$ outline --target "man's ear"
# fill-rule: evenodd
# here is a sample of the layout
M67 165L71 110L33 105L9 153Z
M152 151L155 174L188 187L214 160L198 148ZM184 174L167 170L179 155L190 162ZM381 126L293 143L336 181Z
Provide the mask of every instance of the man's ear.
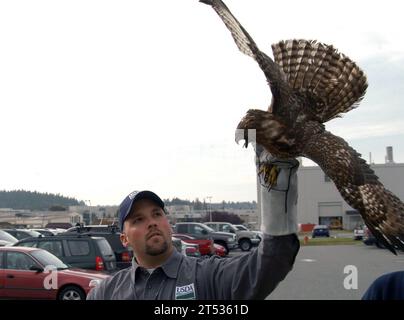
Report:
M121 233L120 235L120 239L122 244L125 248L129 246L129 242L126 234L125 233Z

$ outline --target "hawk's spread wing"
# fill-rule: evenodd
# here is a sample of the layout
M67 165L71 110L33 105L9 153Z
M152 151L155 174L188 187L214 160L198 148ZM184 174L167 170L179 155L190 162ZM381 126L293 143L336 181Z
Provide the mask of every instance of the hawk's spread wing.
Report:
M334 182L339 191L347 203L358 211L374 236L381 242L391 251L395 254L395 248L404 249L404 204L393 194L385 188L373 171L354 149L349 146L345 140L326 131L313 137L309 140L304 148L303 155L315 161Z
M365 75L361 69L349 58L336 50L333 46L324 44L313 40L285 40L271 46L272 48L275 61L281 68L285 74L287 81L292 88L302 94L308 103L307 108L307 113L311 114L311 118L323 123L355 108L363 98L367 88L367 80Z
M291 95L290 91L290 87L286 81L285 75L276 63L264 53L260 51L254 41L248 33L233 15L224 3L220 0L201 0L199 1L211 6L218 14L230 32L236 44L240 51L254 59L263 71L266 77L272 92L274 100L273 106L272 106L274 114L282 114L281 106L286 104L284 99L289 99ZM286 112L285 116L288 116Z

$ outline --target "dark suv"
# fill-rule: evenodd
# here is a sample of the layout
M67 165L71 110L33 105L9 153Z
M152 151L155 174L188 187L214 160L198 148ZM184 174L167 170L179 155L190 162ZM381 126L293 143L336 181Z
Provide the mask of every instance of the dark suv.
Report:
M202 223L188 222L182 222L176 224L173 228L175 233L190 235L198 239L212 239L216 243L223 246L226 250L227 254L229 250L237 248L238 246L235 234L224 232L215 232L213 229Z
M127 268L131 266L131 261L133 256L133 252L127 248L123 246L120 237L120 232L118 227L114 225L90 225L86 226L78 226L70 228L59 235L74 235L83 234L87 235L103 237L107 240L111 247L115 255L118 270L119 269Z
M28 238L21 240L14 244L14 246L19 246L40 248L48 251L56 256L66 264L72 267L76 268L91 269L101 271L113 272L116 268L116 260L111 247L105 238L101 237L94 237L86 235L65 236L61 235L56 236L33 238Z

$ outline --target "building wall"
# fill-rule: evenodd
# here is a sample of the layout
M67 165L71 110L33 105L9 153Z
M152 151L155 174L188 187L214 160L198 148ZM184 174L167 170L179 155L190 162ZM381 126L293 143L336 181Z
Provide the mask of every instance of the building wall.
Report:
M324 178L324 173L319 166L313 167L300 167L298 171L298 186L299 190L298 207L298 219L299 223L309 223L320 224L320 216L332 216L335 211L335 216L341 216L344 229L351 229L361 222L360 216L356 214L348 214L345 212L354 210L341 197L337 189L332 181L326 182ZM404 202L404 164L376 164L371 167L384 185L388 189L398 196Z

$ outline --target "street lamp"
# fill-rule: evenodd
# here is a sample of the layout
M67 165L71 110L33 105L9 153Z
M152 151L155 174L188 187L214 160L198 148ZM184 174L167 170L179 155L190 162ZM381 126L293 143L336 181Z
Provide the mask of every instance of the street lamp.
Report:
M204 198L209 200L208 212L209 214L209 221L212 222L212 218L211 205L211 200L212 196L208 196Z
M88 203L87 206L89 206L89 225L93 224L92 223L92 219L91 204L91 200L84 200L86 204L86 202Z

